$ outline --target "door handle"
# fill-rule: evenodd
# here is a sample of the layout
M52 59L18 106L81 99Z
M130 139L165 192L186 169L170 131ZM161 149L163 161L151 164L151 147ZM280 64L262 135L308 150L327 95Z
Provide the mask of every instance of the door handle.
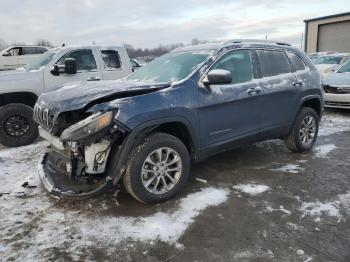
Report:
M247 93L251 95L252 94L256 94L261 92L262 90L263 89L259 86L251 88L250 87L247 91Z
M89 81L99 81L102 79L99 77L90 77L86 80Z
M304 82L298 81L292 83L293 85L293 86L297 87L301 87L303 83Z

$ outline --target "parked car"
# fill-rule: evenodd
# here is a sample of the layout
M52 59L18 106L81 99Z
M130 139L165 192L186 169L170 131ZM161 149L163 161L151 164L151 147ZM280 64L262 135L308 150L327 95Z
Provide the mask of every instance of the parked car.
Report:
M37 124L32 119L33 112L32 108L36 102L37 98L42 92L53 89L60 86L65 83L80 81L96 82L102 79L106 80L117 79L127 76L132 72L131 65L127 54L124 48L120 47L86 46L75 46L71 47L64 47L52 49L42 55L39 59L28 65L24 69L2 72L0 72L0 144L10 147L31 144L38 136Z
M12 46L5 49L0 52L0 70L9 70L14 69L25 66L30 63L36 60L39 56L49 50L48 49L48 48L40 46Z
M224 44L207 44L177 49L156 59L124 80L104 82L85 82L69 84L60 89L42 94L39 98L34 110L34 119L40 125L39 134L51 144L40 162L39 173L43 185L54 196L66 198L85 198L99 193L122 180L128 192L139 201L146 203L157 203L169 199L183 189L189 176L191 162L200 161L210 156L232 148L273 138L284 139L288 148L295 153L309 151L315 143L323 107L323 95L319 73L303 52L286 44L238 40Z
M325 107L341 108L350 109L350 60L343 65L335 72L328 75L323 81L323 88L325 92Z
M315 52L317 53L312 53L308 54L308 56L312 62L314 62L319 58L326 55L335 53L333 52Z
M134 59L130 59L130 64L131 62L133 72L137 70L138 69L143 66L138 60Z
M337 54L332 54L323 56L318 59L314 62L314 64L319 71L321 75L321 77L323 77L330 73L335 71L338 67L350 59L350 54L346 53L335 53Z

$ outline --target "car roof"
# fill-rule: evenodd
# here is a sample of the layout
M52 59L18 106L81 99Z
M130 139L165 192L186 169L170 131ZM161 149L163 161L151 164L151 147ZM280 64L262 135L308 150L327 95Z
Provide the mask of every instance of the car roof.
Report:
M294 50L298 50L287 43L278 41L261 40L253 39L235 39L216 43L212 43L196 45L187 46L174 49L172 52L180 52L203 51L214 51L225 47L229 48L237 47L235 48L248 47L256 47L277 48L275 47L296 51Z
M336 57L341 56L339 57L348 56L350 55L350 53L335 53L331 54L328 54L321 57Z

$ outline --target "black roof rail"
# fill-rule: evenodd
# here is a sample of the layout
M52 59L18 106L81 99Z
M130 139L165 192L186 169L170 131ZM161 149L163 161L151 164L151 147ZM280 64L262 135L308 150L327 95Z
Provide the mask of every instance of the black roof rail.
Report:
M243 43L257 43L274 44L284 46L291 46L291 45L285 42L267 40L255 39L233 39L228 41L224 43L226 44Z

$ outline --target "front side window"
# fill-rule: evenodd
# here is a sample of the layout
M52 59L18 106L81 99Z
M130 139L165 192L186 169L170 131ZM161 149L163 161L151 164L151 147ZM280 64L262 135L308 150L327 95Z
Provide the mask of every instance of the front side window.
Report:
M21 53L21 48L14 48L10 49L7 53L11 56L17 56L21 55L22 51Z
M104 64L104 68L107 69L117 69L121 68L120 56L119 55L117 51L113 50L101 50L102 58Z
M154 60L153 61L137 70L137 71L127 79L136 81L157 82L163 82L170 83L179 81L187 77L199 67L199 65L206 61L209 55L210 51L203 51L199 52L193 51L186 52L172 52L164 55Z
M96 62L92 52L90 49L83 49L85 50L80 50L71 52L63 56L57 63L59 65L64 65L64 60L67 58L71 58L75 59L77 66L77 71L88 71L97 70Z
M339 56L323 56L325 57L321 57L314 62L314 64L339 64L341 61L343 57Z
M290 65L287 57L284 52L280 51L264 50L257 50L257 52L259 60L262 70L263 76L266 77L276 76L282 74L290 73L291 71Z
M296 71L300 71L305 69L305 65L301 58L296 54L294 53L288 52L288 56L294 66L294 67Z
M247 82L253 79L253 67L252 62L251 55L249 50L238 50L240 51L235 51L227 53L216 62L212 69L221 69L226 70L231 72L232 76L232 84Z

